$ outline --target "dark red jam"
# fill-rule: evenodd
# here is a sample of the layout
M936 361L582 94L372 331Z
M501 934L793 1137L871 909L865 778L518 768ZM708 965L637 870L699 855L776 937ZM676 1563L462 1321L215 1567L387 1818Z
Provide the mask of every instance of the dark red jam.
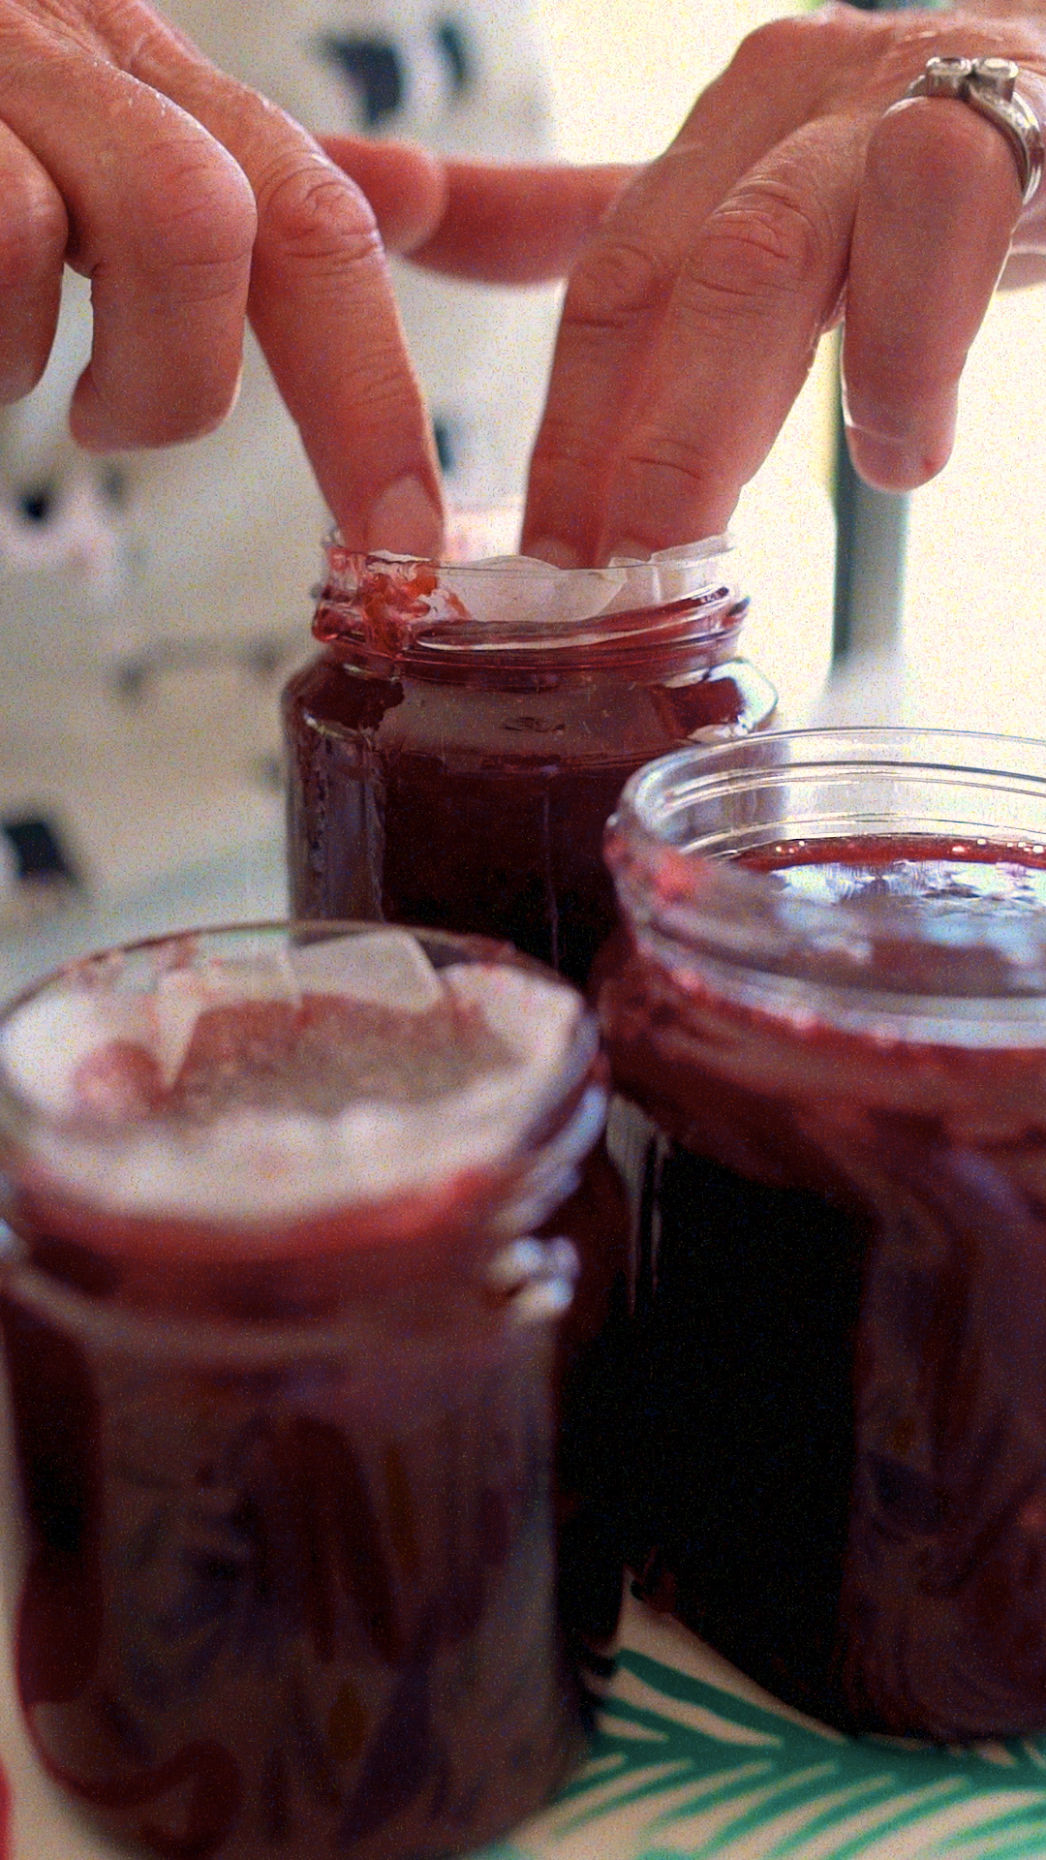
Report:
M581 986L615 919L612 885L602 857L602 832L626 778L650 758L704 736L740 734L766 723L775 705L772 688L735 650L746 603L727 582L713 578L684 598L565 620L512 619L517 579L504 575L506 614L472 615L467 569L463 597L443 590L436 567L355 557L335 547L313 628L325 650L289 682L283 699L288 771L288 850L292 912L299 917L375 919L501 936Z
M573 1041L535 1144L543 1179L496 1162L343 1204L322 1197L304 1214L276 1191L272 1215L237 1218L237 1189L215 1176L212 1198L139 1202L118 1150L108 1174L5 1135L4 1203L19 1242L0 1273L0 1323L8 1380L24 1563L4 1573L16 1596L14 1661L22 1713L43 1766L111 1836L173 1860L311 1859L328 1852L382 1860L455 1852L484 1843L541 1804L582 1752L615 1627L621 1592L620 1435L623 1238L619 1184L598 1151L600 1064L590 1023ZM349 1100L412 1108L505 1064L504 1041L466 1001L409 1013L305 991L292 1003L263 998L203 1008L172 1078L134 1036L103 1041L77 1064L71 1082L100 1132L147 1133L157 1119L191 1143L227 1110L273 1117L273 1150L257 1145L258 1169L276 1168L284 1113L324 1116ZM509 1243L529 1216L539 1223L517 1253Z
M702 879L684 853L667 856L656 902L608 967L600 1008L617 1088L652 1120L640 1198L639 1364L630 1481L629 1552L641 1588L783 1699L840 1725L951 1740L1043 1730L1046 1715L1046 847L1041 840L905 836L788 839L741 853L738 863L772 877L786 930L791 899L829 906L813 957L809 921L743 976L723 940L711 960L698 935L659 936L677 897L702 910ZM1007 1001L994 1000L1003 973L1012 978ZM916 930L892 912L917 911Z

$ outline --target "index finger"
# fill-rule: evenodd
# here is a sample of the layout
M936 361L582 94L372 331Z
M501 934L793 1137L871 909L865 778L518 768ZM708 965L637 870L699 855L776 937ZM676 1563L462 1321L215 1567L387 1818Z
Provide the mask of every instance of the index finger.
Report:
M191 112L233 155L251 183L259 215L248 302L250 320L338 525L350 546L426 554L438 553L442 538L442 505L437 460L421 391L409 358L375 217L362 192L307 132L280 110L213 67L180 36L160 30L138 45L133 72Z

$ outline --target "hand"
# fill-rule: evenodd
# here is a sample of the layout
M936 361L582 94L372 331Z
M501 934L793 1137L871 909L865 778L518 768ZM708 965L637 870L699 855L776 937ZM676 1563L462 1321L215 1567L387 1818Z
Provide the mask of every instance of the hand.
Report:
M80 444L98 451L150 446L198 436L219 423L235 399L248 314L334 514L350 542L425 552L438 548L442 528L438 471L421 397L405 351L375 214L392 245L416 242L443 212L445 183L436 164L418 150L387 148L379 156L340 137L335 145L342 160L373 186L374 205L315 140L280 111L223 74L140 0L0 0L0 403L19 398L40 379L54 339L64 262L92 278L93 351L72 399L71 425Z
M1005 265L1016 282L1046 275L1046 185L1022 212L1014 158L1003 135L961 101L899 100L932 53L1006 54L1021 64L1020 89L1046 121L1046 18L956 12L875 14L829 5L757 30L702 96L667 153L628 179L619 171L553 170L543 179L539 213L526 208L535 186L532 172L449 166L446 214L434 236L413 255L421 262L473 276L536 276L571 270L545 411L533 456L523 546L562 563L604 561L715 533L728 522L743 485L761 465L805 379L819 339L845 314L843 364L849 443L857 471L875 485L900 492L940 471L951 449L960 369Z

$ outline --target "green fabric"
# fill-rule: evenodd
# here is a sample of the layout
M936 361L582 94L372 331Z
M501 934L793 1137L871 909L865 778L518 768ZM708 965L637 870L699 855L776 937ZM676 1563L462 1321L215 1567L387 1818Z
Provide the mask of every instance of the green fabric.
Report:
M949 1751L876 1738L852 1739L755 1698L733 1690L705 1649L678 1636L685 1664L671 1665L643 1650L643 1613L633 1611L615 1682L601 1713L599 1732L588 1762L548 1811L507 1842L484 1850L482 1860L714 1860L894 1860L949 1855L955 1860L1041 1860L1046 1851L1046 1741L1026 1740Z

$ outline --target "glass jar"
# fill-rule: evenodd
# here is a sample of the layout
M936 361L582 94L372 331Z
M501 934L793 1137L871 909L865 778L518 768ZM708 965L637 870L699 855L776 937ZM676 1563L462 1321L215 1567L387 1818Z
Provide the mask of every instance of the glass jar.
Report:
M598 570L563 570L519 556L444 565L379 556L363 557L332 543L312 628L323 652L289 681L284 694L291 909L302 918L353 917L501 935L583 987L593 958L614 923L613 891L602 857L602 829L628 774L652 757L690 741L726 738L767 723L776 701L770 684L736 653L746 603L734 583L722 537L646 561Z
M620 1378L607 1318L619 1289L615 1197L596 1149L606 1096L594 1022L571 989L499 947L437 935L270 926L170 938L77 963L15 1001L0 1022L0 1186L11 1231L0 1269L0 1313L10 1441L3 1570L20 1707L43 1768L115 1837L139 1849L218 1860L310 1860L318 1851L385 1860L472 1848L539 1806L581 1754L621 1595L614 1479Z
M636 1448L630 1469L629 1546L643 1588L788 1702L842 1725L951 1740L1046 1729L1046 744L900 729L788 732L663 759L629 781L607 837L626 933L606 964L599 1006L617 1088L649 1121L641 1190Z

